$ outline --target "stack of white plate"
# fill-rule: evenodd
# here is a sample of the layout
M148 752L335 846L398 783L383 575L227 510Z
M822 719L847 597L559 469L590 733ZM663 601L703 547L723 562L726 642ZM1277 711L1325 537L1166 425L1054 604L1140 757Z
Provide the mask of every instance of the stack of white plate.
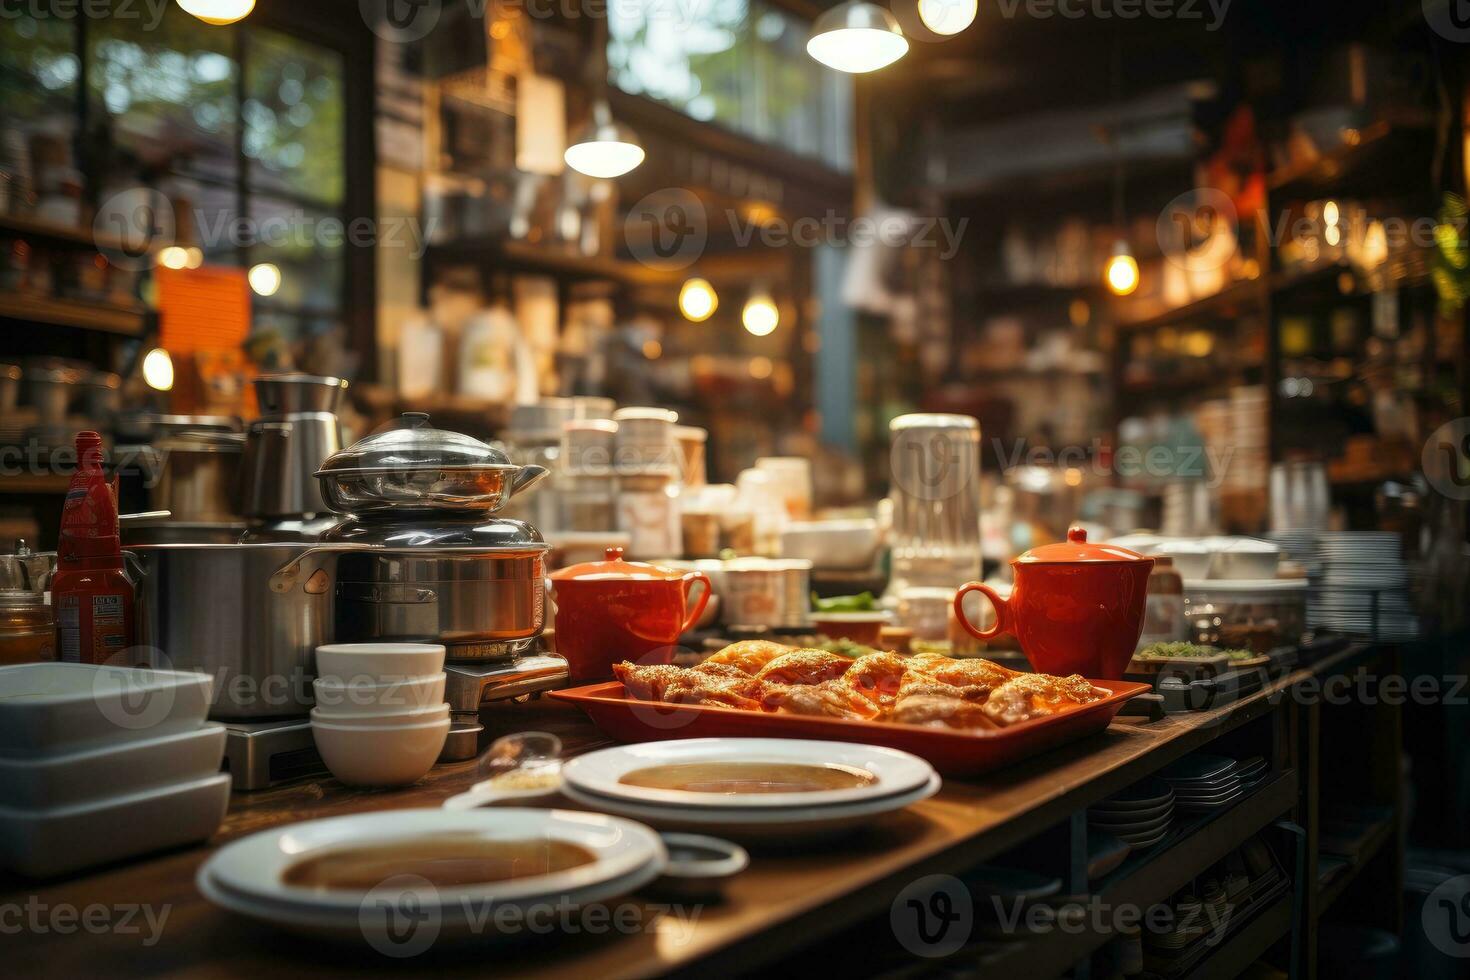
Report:
M342 782L362 786L392 786L410 784L424 776L438 759L451 726L450 709L444 699L446 675L443 669L445 649L442 645L402 643L329 644L316 648L317 677L313 684L316 705L310 713L313 738L327 768Z
M1293 528L1273 531L1266 536L1282 550L1282 557L1303 566L1310 578L1315 579L1319 577L1321 570L1317 547L1317 543L1320 532L1312 528Z
M1244 795L1239 763L1235 759L1205 754L1194 754L1179 760L1160 771L1159 777L1173 789L1178 810L1184 813L1207 813L1230 806Z
M1162 780L1151 778L1138 783L1119 793L1090 807L1088 811L1088 821L1090 826L1128 842L1135 851L1158 844L1167 836L1172 824L1175 810L1175 795L1173 789Z
M1380 640L1403 642L1417 638L1419 626L1408 596L1408 578L1399 535L1391 532L1333 532L1319 535L1317 550L1321 573L1320 581L1308 603L1308 626L1356 635L1371 635Z
M295 931L366 941L380 952L402 957L424 952L441 939L474 937L477 941L552 934L567 912L627 895L658 877L668 860L664 845L655 832L635 822L597 814L545 809L500 808L458 811L427 809L393 810L296 823L255 834L222 847L201 867L195 883L206 898L225 909ZM545 869L502 880L460 883L474 874L473 839L538 846L561 841L591 855L590 861L558 870ZM344 856L340 864L360 879L371 866L371 887L294 880L293 870L330 855ZM444 861L444 842L457 842L456 861ZM457 878L452 882L431 879L441 871ZM356 861L345 856L366 854L371 857Z
M861 744L794 739L710 738L617 746L573 758L562 767L563 794L581 805L639 820L663 829L696 831L749 840L788 840L852 829L934 795L942 781L928 762L906 752ZM722 764L770 764L843 769L868 774L864 785L834 789L786 791L751 778L746 786L739 779L720 776ZM653 788L624 781L633 772L671 766L700 766L712 785L709 790Z
M212 679L206 674L64 663L39 663L0 668L0 865L31 876L50 876L209 838L219 826L229 802L230 777L219 773L225 745L225 727L204 722L211 698Z

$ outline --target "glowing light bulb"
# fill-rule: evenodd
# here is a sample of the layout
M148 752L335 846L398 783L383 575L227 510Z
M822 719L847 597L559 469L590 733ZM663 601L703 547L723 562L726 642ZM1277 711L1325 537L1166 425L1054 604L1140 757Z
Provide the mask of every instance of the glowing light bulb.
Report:
M247 274L248 281L253 291L263 297L273 296L279 289L282 283L282 274L278 267L270 263L261 263L252 267Z
M1112 292L1120 296L1130 295L1138 288L1140 280L1138 263L1128 250L1126 243L1120 241L1115 248L1106 270L1106 281Z
M159 391L170 391L174 384L175 374L173 362L168 352L162 348L152 348L145 356L142 362L141 369L144 380L152 389Z
M897 21L889 11L872 3L856 0L831 9L817 18L806 46L809 55L829 68L849 73L866 73L880 69L900 59L907 53L908 43Z
M745 329L751 334L758 337L765 337L774 332L779 324L780 318L779 311L768 293L760 292L751 295L742 312L742 322Z
M960 33L975 21L978 11L978 0L918 0L918 13L923 24L934 33L947 36Z
M159 251L157 261L159 265L172 270L180 270L188 268L189 258L188 250L179 246L169 246Z
M707 320L718 309L718 297L710 283L702 278L691 278L684 283L679 294L678 302L681 313L689 321L698 323Z
M256 4L256 0L177 0L179 7L201 20L212 25L221 26L237 22L251 13Z

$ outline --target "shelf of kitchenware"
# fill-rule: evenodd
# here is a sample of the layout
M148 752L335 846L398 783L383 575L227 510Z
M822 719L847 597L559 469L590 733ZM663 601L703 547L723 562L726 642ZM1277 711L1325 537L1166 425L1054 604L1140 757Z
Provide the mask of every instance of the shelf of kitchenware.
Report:
M1240 976L1249 966L1257 961L1290 930L1293 912L1293 895L1289 888L1252 913L1243 925L1237 926L1232 921L1232 930L1216 948L1209 952L1197 963L1181 975L1182 980L1223 980Z
M1319 918L1323 917L1358 877L1360 872L1378 855L1386 844L1392 839L1398 822L1390 817L1376 822L1365 832L1357 856L1324 883L1319 876L1314 879L1318 896L1315 908Z
M116 236L100 234L90 227L64 225L20 215L0 213L0 232L57 243L73 245L96 250L104 248L123 248L123 241Z
M1307 199L1352 193L1360 189L1379 195L1384 193L1384 170L1396 167L1401 171L1410 170L1421 177L1416 168L1406 167L1406 163L1428 162L1433 151L1435 138L1433 120L1416 112L1396 118L1379 120L1357 131L1356 139L1309 162L1277 169L1267 175L1268 192L1275 199Z
M570 280L606 280L627 285L662 285L680 281L681 275L677 270L667 271L637 262L605 257L583 256L551 245L540 245L494 237L476 237L459 239L430 245L425 260L431 264L480 261L496 263L496 271L518 271L543 274Z
M30 296L20 293L0 293L0 318L116 334L126 336L140 336L145 332L147 313L140 308L39 296Z
M1180 823L1172 840L1131 859L1100 883L1092 894L1104 908L1146 908L1161 902L1287 812L1296 803L1298 795L1297 773L1292 769L1267 780L1230 808L1189 823ZM1014 943L986 962L987 969L1010 963L1024 967L1027 975L1056 976L1091 954L1116 934L1113 930L1095 931L1085 929L1075 932L1048 932Z

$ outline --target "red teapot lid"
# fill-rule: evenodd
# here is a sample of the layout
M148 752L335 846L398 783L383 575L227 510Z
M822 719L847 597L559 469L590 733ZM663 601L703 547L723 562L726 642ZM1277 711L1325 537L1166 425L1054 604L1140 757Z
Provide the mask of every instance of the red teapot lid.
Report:
M1073 527L1068 531L1067 542L1045 545L1028 551L1015 559L1015 564L1081 563L1128 563L1152 560L1136 552L1114 545L1088 543L1085 528Z
M610 547L605 550L606 559L598 562L585 562L563 568L551 573L549 577L554 581L582 580L676 581L683 579L687 573L640 562L630 562L623 559L624 549L620 547Z

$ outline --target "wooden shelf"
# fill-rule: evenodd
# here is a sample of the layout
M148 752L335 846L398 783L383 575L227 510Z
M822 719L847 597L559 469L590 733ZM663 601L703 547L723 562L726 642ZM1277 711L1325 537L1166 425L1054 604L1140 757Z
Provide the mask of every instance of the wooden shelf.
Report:
M1288 887L1285 892L1270 900L1264 908L1255 910L1245 925L1227 936L1222 944L1183 975L1189 980L1226 980L1239 976L1246 968L1259 959L1278 941L1289 933L1292 925L1292 892Z
M683 270L664 270L638 263L610 258L581 256L549 246L539 246L518 242L487 238L459 240L430 246L427 254L432 262L491 262L507 271L537 273L565 280L608 281L635 286L667 285L682 281Z
M114 235L98 235L92 227L63 225L15 214L0 214L0 232L51 242L84 247L99 251L105 248L127 251L122 240Z
M1390 818L1375 822L1367 831L1357 857L1325 884L1318 882L1314 875L1313 882L1318 889L1318 900L1315 907L1319 917L1325 914L1356 879L1361 871L1393 836L1396 829L1396 821Z
M1203 819L1179 824L1179 831L1169 843L1126 862L1095 889L1096 901L1106 908L1147 908L1165 899L1287 812L1298 800L1297 774L1292 770L1275 776L1230 808ZM1072 932L1050 931L1007 946L985 965L987 972L1003 972L1009 965L1029 976L1046 977L1060 975L1108 941L1113 933L1086 928Z
M1181 324L1191 320L1229 320L1239 315L1241 309L1249 307L1263 308L1269 285L1259 280L1248 280L1231 284L1215 294L1179 307L1136 319L1119 321L1118 328L1125 331L1140 331Z
M8 319L130 336L139 336L145 331L147 312L141 308L131 308L104 304L12 293L0 294L0 319Z
M0 476L0 495L37 495L66 493L72 475L59 473L49 474L23 474Z
M1309 163L1279 169L1268 175L1268 188L1273 199L1306 200L1331 196L1382 195L1391 182L1385 179L1385 171L1392 168L1412 170L1415 163L1423 162L1425 170L1420 176L1420 182L1427 182L1427 168L1433 152L1435 133L1431 126L1385 120L1374 123L1358 131L1357 141L1340 147Z

